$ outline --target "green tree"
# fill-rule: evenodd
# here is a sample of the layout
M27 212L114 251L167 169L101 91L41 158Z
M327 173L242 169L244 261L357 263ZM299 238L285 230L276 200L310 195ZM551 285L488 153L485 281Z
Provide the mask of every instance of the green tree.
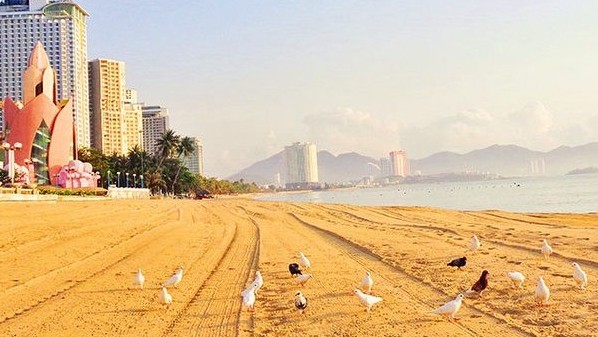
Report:
M173 130L167 130L161 137L156 140L156 144L158 148L157 154L159 157L157 168L160 169L165 159L171 158L175 155L180 143L180 136L176 134Z

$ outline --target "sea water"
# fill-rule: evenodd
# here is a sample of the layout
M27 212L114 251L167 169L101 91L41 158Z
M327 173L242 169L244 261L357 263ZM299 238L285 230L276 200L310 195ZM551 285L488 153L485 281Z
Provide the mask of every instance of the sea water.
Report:
M513 178L482 181L405 184L380 187L326 190L301 193L276 193L257 197L261 200L362 205L371 206L427 206L458 210L501 210L515 212L550 213L589 213L598 212L598 173L562 176Z

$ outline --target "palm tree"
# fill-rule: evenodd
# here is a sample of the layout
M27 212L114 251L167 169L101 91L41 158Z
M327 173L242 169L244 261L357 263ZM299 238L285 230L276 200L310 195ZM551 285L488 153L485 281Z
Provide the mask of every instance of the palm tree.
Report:
M185 159L194 153L195 147L193 140L189 137L183 137L180 141L177 148L176 147L176 152L180 158L181 155ZM177 182L180 172L184 165L179 165L179 166L172 183L172 190L174 195L175 189L175 185Z
M156 140L156 144L158 148L158 155L160 158L157 168L159 169L163 163L164 159L170 158L175 155L181 141L180 136L175 134L174 130L167 130L161 137Z

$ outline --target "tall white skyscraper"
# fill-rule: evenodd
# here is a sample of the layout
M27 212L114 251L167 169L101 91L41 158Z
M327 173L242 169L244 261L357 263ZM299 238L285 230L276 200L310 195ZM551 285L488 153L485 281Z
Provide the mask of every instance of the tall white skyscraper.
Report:
M285 147L284 154L287 172L286 181L286 187L290 189L301 188L307 188L318 182L318 170L316 145L309 143L296 143Z
M194 146L194 152L189 156L185 158L182 158L184 164L191 172L196 174L203 175L203 145L201 139L196 137L189 137L192 139Z
M143 148L146 153L154 155L157 149L156 142L169 128L169 120L168 109L160 106L142 106L143 143Z
M77 140L77 147L90 146L90 125L87 56L87 21L88 14L84 9L71 1L27 0L0 0L0 101L9 96L15 100L22 101L22 75L27 65L28 57L37 41L41 41L45 48L49 58L51 66L55 69L57 77L57 94L60 101L73 97ZM3 129L3 112L0 116L0 123Z

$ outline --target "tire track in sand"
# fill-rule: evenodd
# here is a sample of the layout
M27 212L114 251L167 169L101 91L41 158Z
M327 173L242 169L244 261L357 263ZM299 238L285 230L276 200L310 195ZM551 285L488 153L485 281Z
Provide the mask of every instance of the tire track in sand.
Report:
M196 293L179 313L162 336L186 336L207 337L220 336L226 337L242 335L252 335L253 326L251 313L242 312L240 292L251 276L250 272L256 266L259 253L259 228L256 222L247 215L243 209L238 209L244 214L230 214L232 219L225 220L235 222L235 234L225 251L207 277L200 285Z

